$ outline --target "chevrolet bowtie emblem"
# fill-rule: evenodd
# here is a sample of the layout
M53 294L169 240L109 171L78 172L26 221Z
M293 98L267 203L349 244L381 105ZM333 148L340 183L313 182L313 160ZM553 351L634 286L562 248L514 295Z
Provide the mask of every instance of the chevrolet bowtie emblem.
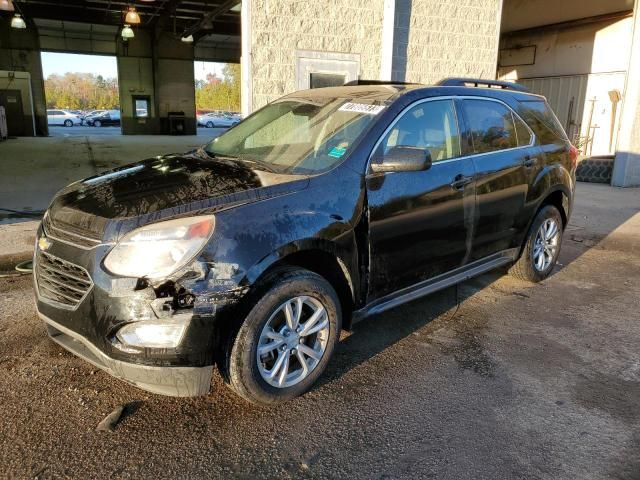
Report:
M45 251L49 249L51 247L52 243L47 237L42 236L38 241L38 246L40 250Z

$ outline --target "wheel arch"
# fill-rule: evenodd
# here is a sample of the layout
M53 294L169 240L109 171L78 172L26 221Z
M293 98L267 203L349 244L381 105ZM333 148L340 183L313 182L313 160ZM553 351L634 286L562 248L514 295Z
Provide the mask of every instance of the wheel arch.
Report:
M539 211L547 205L553 205L559 210L563 224L563 231L567 227L571 211L571 206L569 190L566 186L559 184L548 189L532 211L533 213L528 221L524 234L521 238L519 247L521 252L525 247L531 227Z
M563 186L558 186L550 190L537 207L535 214L536 214L544 207L548 205L553 205L559 210L563 223L563 229L565 229L568 224L570 212L570 206L569 197Z
M357 292L355 283L348 262L332 242L316 240L306 242L296 242L273 253L256 265L248 272L247 279L250 284L258 284L267 278L276 270L283 267L296 267L303 268L318 274L330 283L336 292L340 301L343 318L342 323L344 328L350 328L351 313L355 305Z

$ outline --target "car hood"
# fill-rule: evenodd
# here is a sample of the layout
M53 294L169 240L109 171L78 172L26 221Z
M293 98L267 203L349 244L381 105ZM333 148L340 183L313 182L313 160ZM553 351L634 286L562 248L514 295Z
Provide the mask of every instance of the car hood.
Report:
M116 240L131 229L168 218L194 213L203 214L301 190L309 183L306 176L277 174L254 169L244 164L227 160L210 158L201 150L186 154L162 156L132 164L73 183L58 193L47 212L48 222L58 230L105 241Z

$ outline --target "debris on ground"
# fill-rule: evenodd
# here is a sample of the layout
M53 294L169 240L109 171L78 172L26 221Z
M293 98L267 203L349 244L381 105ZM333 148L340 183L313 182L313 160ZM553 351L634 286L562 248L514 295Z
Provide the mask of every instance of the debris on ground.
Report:
M96 431L114 431L116 426L122 415L125 409L125 405L121 405L116 408L101 421L96 427Z

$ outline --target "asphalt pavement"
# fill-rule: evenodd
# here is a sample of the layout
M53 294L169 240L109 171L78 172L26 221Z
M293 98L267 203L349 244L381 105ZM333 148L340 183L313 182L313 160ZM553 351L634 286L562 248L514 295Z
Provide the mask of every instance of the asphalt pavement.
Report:
M548 280L534 286L495 272L361 322L351 334L345 334L321 383L304 397L273 409L256 408L235 396L216 375L210 396L188 399L168 398L146 393L113 378L68 353L49 340L34 311L32 283L29 277L0 278L0 478L175 478L524 479L640 479L640 190L581 184L572 221L565 234L559 266ZM113 432L95 431L99 422L120 405L125 409Z

